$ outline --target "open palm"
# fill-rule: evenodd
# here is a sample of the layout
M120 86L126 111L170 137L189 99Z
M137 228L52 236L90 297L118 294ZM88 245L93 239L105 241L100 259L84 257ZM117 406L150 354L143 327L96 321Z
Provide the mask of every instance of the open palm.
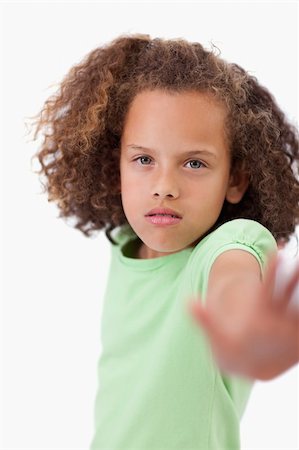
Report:
M234 314L229 314L223 318L211 313L209 309L208 293L206 298L207 307L203 307L201 301L189 303L191 314L206 334L210 342L216 362L222 370L252 378L267 380L279 375L298 362L299 358L299 310L292 310L288 307L294 291L299 282L299 264L280 294L275 292L275 277L280 256L275 254L270 257L263 281L249 292L244 292L244 297L240 301L242 308L237 308Z

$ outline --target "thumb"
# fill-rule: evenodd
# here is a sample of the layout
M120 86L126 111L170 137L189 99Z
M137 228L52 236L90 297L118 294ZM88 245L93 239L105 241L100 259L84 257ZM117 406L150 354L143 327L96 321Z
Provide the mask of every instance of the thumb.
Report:
M193 300L189 302L189 309L192 315L196 321L200 323L200 324L204 329L208 331L211 327L211 321L205 307L203 307L199 301L197 301Z

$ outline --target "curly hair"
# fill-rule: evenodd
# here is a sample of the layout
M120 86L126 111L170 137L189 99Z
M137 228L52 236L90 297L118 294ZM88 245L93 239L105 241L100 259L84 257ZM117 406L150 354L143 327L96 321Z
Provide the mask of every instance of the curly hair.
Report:
M109 242L116 243L110 233L117 227L128 224L122 205L120 189L120 145L126 113L135 96L143 90L161 89L169 93L192 91L209 93L227 107L226 131L229 143L231 163L231 172L241 166L249 175L249 185L241 201L234 205L225 200L219 217L210 232L227 221L236 218L247 218L257 221L270 230L277 242L287 244L299 221L299 157L297 128L288 120L269 91L239 65L227 62L216 54L215 45L210 52L199 43L178 39L152 38L147 34L122 34L109 43L94 49L78 64L72 67L60 84L60 89L45 102L37 117L34 141L40 131L44 130L44 138L40 149L32 158L38 158L41 168L37 173L42 174L46 182L44 188L48 193L48 201L56 201L60 211L59 217L73 217L78 221L73 225L89 238L94 230L104 229Z

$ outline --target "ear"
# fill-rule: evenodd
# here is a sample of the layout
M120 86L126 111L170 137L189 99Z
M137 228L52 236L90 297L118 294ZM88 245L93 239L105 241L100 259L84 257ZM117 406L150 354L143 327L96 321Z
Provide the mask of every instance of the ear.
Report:
M250 179L250 175L244 170L242 165L242 167L236 168L234 172L230 176L225 199L230 203L236 204L240 202L248 187Z

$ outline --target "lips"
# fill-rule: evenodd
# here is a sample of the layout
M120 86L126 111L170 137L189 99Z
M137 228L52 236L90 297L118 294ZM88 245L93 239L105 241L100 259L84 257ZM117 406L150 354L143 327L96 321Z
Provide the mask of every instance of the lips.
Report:
M162 215L173 216L178 218L182 218L182 217L177 211L167 208L154 208L147 213L146 216Z

